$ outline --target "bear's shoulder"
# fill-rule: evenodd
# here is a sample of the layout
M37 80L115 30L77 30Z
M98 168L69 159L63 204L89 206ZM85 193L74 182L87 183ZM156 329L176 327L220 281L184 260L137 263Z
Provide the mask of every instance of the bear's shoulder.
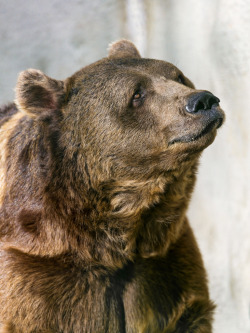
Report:
M6 122L15 114L19 111L14 103L10 103L1 107L0 108L0 127Z

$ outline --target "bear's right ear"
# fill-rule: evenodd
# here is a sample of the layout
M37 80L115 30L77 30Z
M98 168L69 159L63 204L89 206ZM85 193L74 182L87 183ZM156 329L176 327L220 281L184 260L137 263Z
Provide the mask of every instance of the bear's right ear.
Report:
M111 58L141 58L139 51L137 49L133 43L128 40L124 39L117 41L110 44L108 50L108 57Z
M15 102L18 108L32 116L40 115L41 113L51 111L58 109L62 105L64 97L64 82L52 79L39 70L30 69L20 73L18 79L16 87L16 97Z

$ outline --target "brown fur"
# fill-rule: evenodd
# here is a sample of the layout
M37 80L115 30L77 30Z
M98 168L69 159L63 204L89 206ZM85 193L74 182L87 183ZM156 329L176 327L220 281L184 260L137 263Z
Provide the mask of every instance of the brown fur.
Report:
M65 81L54 80L35 70L29 70L20 74L16 90L16 106L12 105L2 109L0 113L0 243L0 314L1 332L24 333L83 333L126 333L145 332L206 333L211 332L213 305L209 298L205 271L197 245L185 214L194 185L198 159L202 150L212 143L224 116L218 106L203 112L189 113L184 109L191 97L198 93L191 82L173 65L162 61L141 58L139 53L131 42L124 40L111 45L108 57L82 69ZM216 117L211 127L212 115Z

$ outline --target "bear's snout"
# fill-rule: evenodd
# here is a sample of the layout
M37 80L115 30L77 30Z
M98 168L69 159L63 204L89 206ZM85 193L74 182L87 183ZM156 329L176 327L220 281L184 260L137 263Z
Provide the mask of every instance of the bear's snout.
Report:
M207 91L203 91L192 95L190 96L187 104L186 107L185 106L187 112L192 113L196 113L199 111L205 110L212 109L213 106L218 106L220 101L219 98L218 98L211 93Z
M179 127L176 127L176 131L172 130L173 136L168 143L168 147L176 143L187 143L198 144L199 148L204 147L211 143L214 138L216 133L215 130L219 128L223 123L225 117L223 110L221 110L219 103L220 99L208 91L197 91L188 95L185 102L184 106L185 110L190 116L185 118L185 124L182 128L181 136L180 134ZM182 119L183 112L181 113L181 117L179 121L183 124ZM198 140L205 137L206 135L206 139ZM172 129L174 128L172 124Z

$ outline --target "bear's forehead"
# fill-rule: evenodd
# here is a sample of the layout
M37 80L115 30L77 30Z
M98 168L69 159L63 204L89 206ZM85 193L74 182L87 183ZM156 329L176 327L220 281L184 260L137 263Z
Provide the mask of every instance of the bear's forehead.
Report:
M163 73L163 72L170 75L175 75L175 74L180 71L172 64L164 61L151 59L146 59L140 58L142 59L118 59L114 61L109 62L111 66L114 66L118 71L123 69L132 70L130 71L136 70L142 73L155 75Z
M76 74L75 78L77 81L83 79L83 81L88 80L89 82L92 78L93 81L100 80L119 80L123 78L132 80L138 77L140 78L144 77L149 79L151 78L163 76L167 79L175 79L182 72L172 64L164 61L158 60L139 58L141 59L104 59L98 62L88 66L84 68Z

